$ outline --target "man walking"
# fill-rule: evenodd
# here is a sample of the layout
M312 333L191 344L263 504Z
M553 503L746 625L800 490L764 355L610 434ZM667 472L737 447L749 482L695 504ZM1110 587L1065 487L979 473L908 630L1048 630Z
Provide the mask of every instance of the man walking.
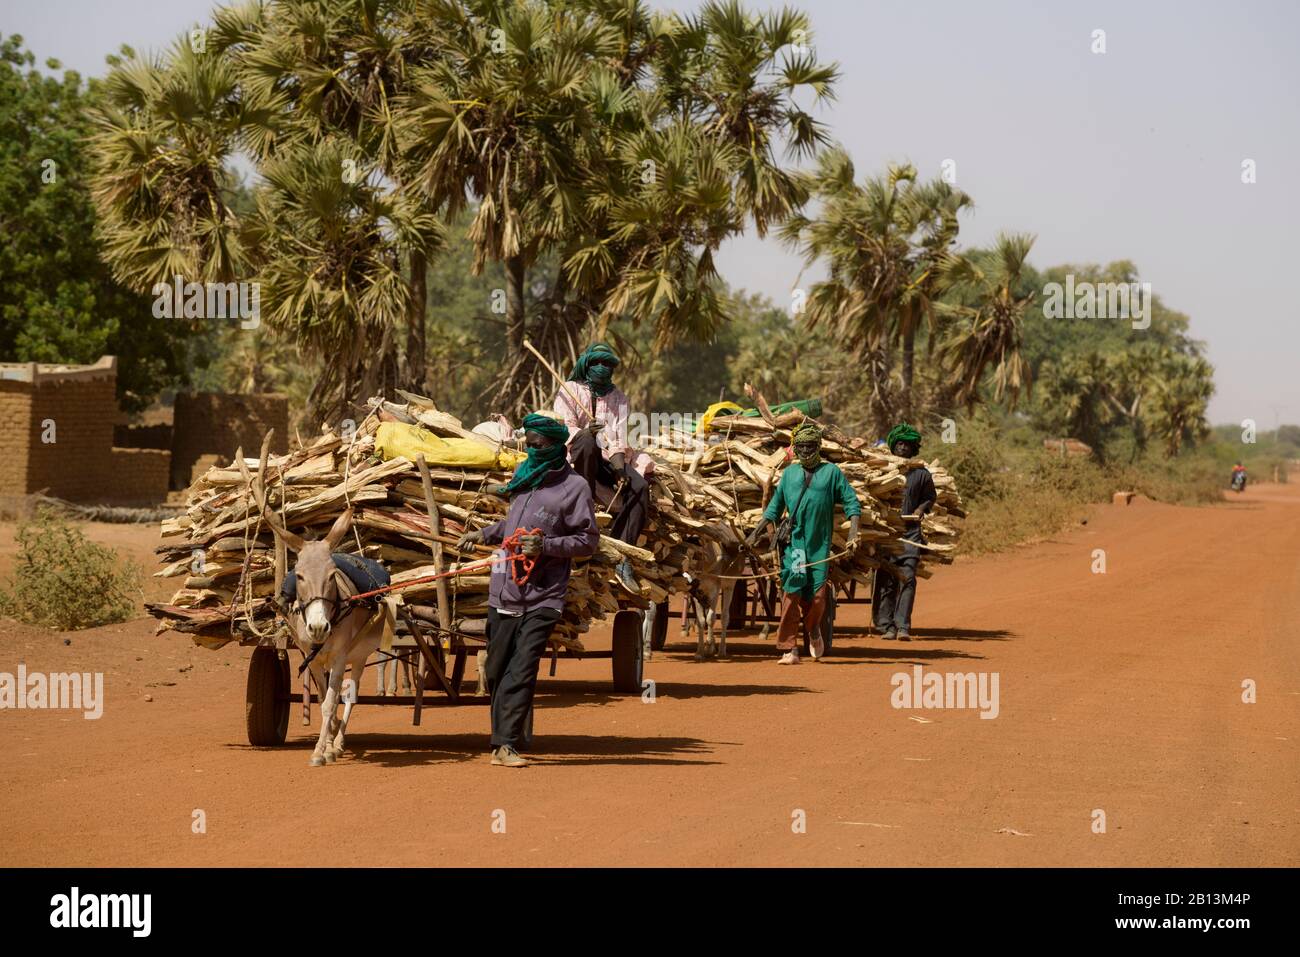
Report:
M911 617L915 599L916 575L920 551L914 543L924 543L921 520L936 501L936 491L931 473L923 464L908 471L901 506L901 514L906 524L902 537L904 544L902 553L887 560L887 564L876 571L873 601L873 616L875 625L885 640L910 641ZM892 455L908 459L918 456L921 442L921 434L908 423L900 423L888 434L887 443Z
M644 526L649 502L649 487L646 476L653 467L653 461L649 455L631 447L628 440L629 400L613 382L613 371L621 362L611 348L603 343L595 343L580 356L569 378L556 395L553 406L562 416L569 430L569 458L575 472L585 479L594 496L600 484L618 493L611 505L618 505L608 534L620 541L635 545ZM625 559L616 566L616 580L629 594L640 595L640 587L629 560Z
M778 527L776 535L781 551L782 608L776 647L781 654L780 665L800 664L799 638L806 634L814 661L820 659L825 650L820 625L831 587L827 579L828 563L833 538L835 505L838 500L850 522L847 547L851 553L858 547L860 503L840 468L820 457L821 433L815 423L807 422L794 430L792 438L797 464L786 468L760 521L746 542L752 547L757 544L767 526L789 516Z
M486 674L491 701L492 765L520 768L528 763L518 752L533 705L539 665L550 636L562 614L574 558L593 555L599 540L590 488L566 461L565 444L569 430L554 418L529 414L523 421L528 456L502 491L511 497L507 517L479 531L468 531L457 543L461 551L473 544L495 545L521 530L521 553L536 562L523 585L515 584L514 561L500 561L493 566L489 584L488 639Z

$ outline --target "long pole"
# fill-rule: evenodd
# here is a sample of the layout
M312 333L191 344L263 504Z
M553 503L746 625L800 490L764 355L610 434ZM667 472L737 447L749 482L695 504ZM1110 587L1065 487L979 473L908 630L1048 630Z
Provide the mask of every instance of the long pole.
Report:
M560 385L562 390L566 393L574 407L575 411L584 411L582 405L577 396L569 387L568 383L554 368L547 360L532 344L526 337L523 342L524 347L535 356Z

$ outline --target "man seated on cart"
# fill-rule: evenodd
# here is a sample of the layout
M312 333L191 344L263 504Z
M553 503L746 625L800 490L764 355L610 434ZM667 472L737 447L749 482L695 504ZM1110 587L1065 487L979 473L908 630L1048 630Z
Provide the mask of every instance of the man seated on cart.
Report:
M621 362L613 350L603 343L595 343L582 353L569 377L556 394L553 405L568 427L568 453L573 469L586 480L594 495L600 486L614 490L617 496L610 502L614 517L607 534L620 541L635 545L645 524L649 502L649 486L645 476L653 469L653 460L648 454L631 447L628 440L629 399L613 382L613 371ZM616 580L629 594L640 595L640 587L629 560L625 559L616 566Z
M511 499L506 518L460 538L457 549L464 550L473 544L497 545L517 537L522 556L535 562L529 571L525 562L504 559L493 566L489 584L488 639L486 674L491 701L491 764L519 768L529 763L518 753L533 705L539 666L551 635L562 614L574 558L592 556L600 541L591 492L585 480L572 469L566 458L567 427L555 418L533 414L523 420L528 456L501 491Z
M769 503L747 543L752 547L758 543L767 526L789 516L777 529L777 544L782 548L781 563L782 607L776 647L781 654L780 665L798 664L800 629L807 635L813 659L819 660L825 649L820 626L831 588L827 575L834 530L834 509L838 500L850 524L846 549L850 553L858 548L860 505L853 489L839 467L820 458L821 432L815 423L807 422L795 429L792 438L797 464L786 468Z

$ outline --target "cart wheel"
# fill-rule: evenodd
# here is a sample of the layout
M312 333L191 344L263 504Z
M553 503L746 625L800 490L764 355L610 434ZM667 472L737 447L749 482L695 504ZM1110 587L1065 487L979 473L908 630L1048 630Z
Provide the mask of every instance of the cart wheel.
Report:
M836 595L831 591L819 626L824 644L823 657L827 656L832 652L833 638L833 627L836 610ZM810 641L805 637L804 644L804 652L805 656L811 656Z
M250 744L257 747L275 746L284 743L286 738L290 706L288 698L290 691L289 663L287 658L281 659L275 649L263 646L254 649L250 662L246 690L246 721L247 737Z
M660 651L664 649L667 637L669 621L671 614L669 603L666 601L656 604L650 644L651 650Z
M613 625L612 658L613 683L616 691L631 694L640 694L643 667L641 634L642 616L636 610L626 609L616 614Z

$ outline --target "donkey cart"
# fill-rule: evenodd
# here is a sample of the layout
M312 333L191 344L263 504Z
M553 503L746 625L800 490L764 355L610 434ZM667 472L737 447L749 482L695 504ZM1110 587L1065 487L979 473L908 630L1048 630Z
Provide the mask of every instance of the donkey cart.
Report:
M773 625L779 623L780 591L776 579L756 577L739 583L732 593L728 619L728 629L740 629L760 625ZM832 587L824 613L819 625L824 643L824 656L831 653L835 636L835 621L838 607L843 604L871 604L874 581L869 584L850 579ZM668 601L656 604L650 628L649 649L655 651L663 650L667 644L669 622L672 612ZM804 638L803 654L810 655L809 640ZM864 584L863 593L859 593L859 584Z
M400 606L398 628L390 649L378 652L378 659L367 662L364 671L387 666L391 660L405 673L413 676L412 694L360 694L358 675L347 692L357 704L412 706L414 725L419 727L424 706L488 705L490 701L481 684L476 694L463 689L468 658L473 653L482 663L487 637L455 631L442 632L407 606ZM246 689L246 730L251 746L276 746L285 742L292 704L301 704L302 724L309 725L313 692L305 661L298 670L302 678L300 691L293 690L289 652L295 650L285 629L276 629L275 637L257 643L250 658ZM552 639L549 675L555 675L558 657L611 659L614 691L638 695L642 690L643 661L642 644L643 614L639 609L625 608L614 614L611 650L588 650L579 644ZM532 722L530 714L527 736L531 737Z

